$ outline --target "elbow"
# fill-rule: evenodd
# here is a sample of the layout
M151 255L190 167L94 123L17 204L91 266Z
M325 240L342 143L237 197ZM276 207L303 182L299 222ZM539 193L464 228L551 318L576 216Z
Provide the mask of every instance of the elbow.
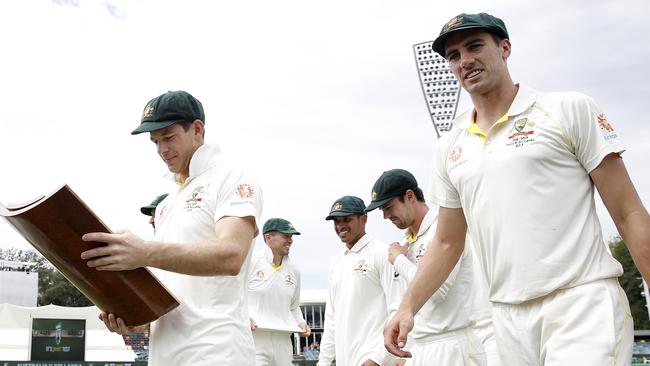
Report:
M223 268L225 273L221 273L229 276L238 276L241 272L245 262L247 256L241 255L237 255L230 259Z

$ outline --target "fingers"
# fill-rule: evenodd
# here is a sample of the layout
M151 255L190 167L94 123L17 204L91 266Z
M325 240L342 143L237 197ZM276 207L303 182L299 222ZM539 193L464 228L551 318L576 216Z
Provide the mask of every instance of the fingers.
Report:
M84 241L91 242L98 242L107 243L111 242L115 240L115 234L109 233L98 232L94 232L92 233L87 233L82 236L82 240Z
M384 344L386 349L392 354L399 357L411 357L410 352L402 350L405 345L405 336L400 342L401 328L400 322L398 322L396 318L393 318L386 326L384 330ZM409 333L407 331L405 334Z

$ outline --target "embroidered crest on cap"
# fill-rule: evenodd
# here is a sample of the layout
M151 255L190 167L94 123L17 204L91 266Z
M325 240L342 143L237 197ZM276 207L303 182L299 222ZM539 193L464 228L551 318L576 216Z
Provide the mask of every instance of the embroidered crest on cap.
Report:
M373 191L372 194L372 201L375 201L377 198L377 192Z
M154 107L150 104L146 106L143 112L142 118L152 117L150 116L152 116L154 112Z
M443 32L446 32L453 28L454 28L462 24L463 22L463 17L459 15L453 18L447 23L445 25L443 28Z
M343 207L341 202L337 202L332 206L331 211L332 212L340 211Z

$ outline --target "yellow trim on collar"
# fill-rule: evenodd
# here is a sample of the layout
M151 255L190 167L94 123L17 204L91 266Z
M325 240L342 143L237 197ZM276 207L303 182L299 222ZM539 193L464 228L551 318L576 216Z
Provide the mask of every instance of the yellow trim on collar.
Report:
M272 267L274 271L274 272L280 270L282 266L282 264L277 265L274 263L272 263Z
M417 237L412 234L408 234L406 237L406 241L410 244L412 244L417 241Z
M506 113L493 124L490 128L487 133L482 129L477 125L476 121L471 122L473 123L467 128L467 132L478 135L484 142L487 140L488 133L496 126L505 122L509 119L509 115Z

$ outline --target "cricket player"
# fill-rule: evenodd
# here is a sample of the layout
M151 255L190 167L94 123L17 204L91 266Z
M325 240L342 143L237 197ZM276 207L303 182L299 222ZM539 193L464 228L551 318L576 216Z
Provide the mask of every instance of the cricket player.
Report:
M156 208L160 202L161 202L169 195L166 193L156 197L149 205L144 206L140 208L141 213L145 215L150 216L149 224L151 224L155 232L155 212Z
M486 355L482 344L471 328L472 323L468 305L472 294L472 251L464 251L462 258L456 265L440 289L427 300L423 307L415 316L415 327L411 335L415 343L411 351L413 357L407 361L405 365L422 366L435 364L444 365L486 365ZM391 244L388 259L394 266L398 273L408 282L412 281L422 257L426 252L436 229L436 211L430 210L425 202L423 192L418 186L416 178L408 171L401 169L394 169L385 172L378 178L372 189L372 201L364 211L368 212L378 208L383 212L384 218L390 220L397 228L406 230L406 245L395 243Z
M256 181L247 174L228 165L218 146L204 143L205 117L202 104L186 91L170 91L152 99L144 108L140 124L131 134L148 132L150 142L166 165L178 188L157 206L155 219L156 229L154 241L145 241L128 231L119 231L115 233L87 233L82 238L87 241L103 242L107 245L83 252L81 256L89 266L100 270L119 271L149 266L156 276L179 301L180 305L151 324L149 362L150 366L185 365L212 366L216 364L250 366L255 364L255 354L248 313L247 296L251 247L258 232L257 226L262 210L262 193ZM134 328L124 323L123 319L113 314L102 313L101 317L108 329L121 334L142 331L146 326Z
M406 285L396 273L387 258L388 253L386 245L370 237L365 230L367 219L363 200L354 196L344 196L335 201L326 220L333 221L336 234L346 247L336 255L330 266L328 281L328 297L326 307L324 331L321 344L318 366L330 366L335 357L337 366L357 366L394 365L395 359L383 346L382 330L390 313L394 310Z
M401 356L405 336L413 326L413 315L444 282L463 252L464 233L467 227L487 278L500 357L505 365L629 365L632 356L633 328L628 301L617 280L622 273L621 265L611 256L604 242L593 196L596 188L645 279L650 279L650 217L639 199L621 158L624 148L614 127L597 104L587 96L576 92L544 93L512 81L507 64L512 48L504 22L490 14L459 14L444 25L432 49L446 57L454 74L471 97L473 108L456 119L454 129L439 140L433 154L434 201L441 206L436 234L398 311L385 330L385 341L390 351Z
M297 332L302 336L306 337L310 335L310 329L303 317L300 307L300 272L291 262L289 258L289 252L293 242L292 236L300 234L290 222L281 218L273 218L266 221L263 227L263 236L266 247L262 255L253 257L248 281L249 301L249 313L255 346L256 360L256 366L291 366L293 354L291 339L292 333Z

